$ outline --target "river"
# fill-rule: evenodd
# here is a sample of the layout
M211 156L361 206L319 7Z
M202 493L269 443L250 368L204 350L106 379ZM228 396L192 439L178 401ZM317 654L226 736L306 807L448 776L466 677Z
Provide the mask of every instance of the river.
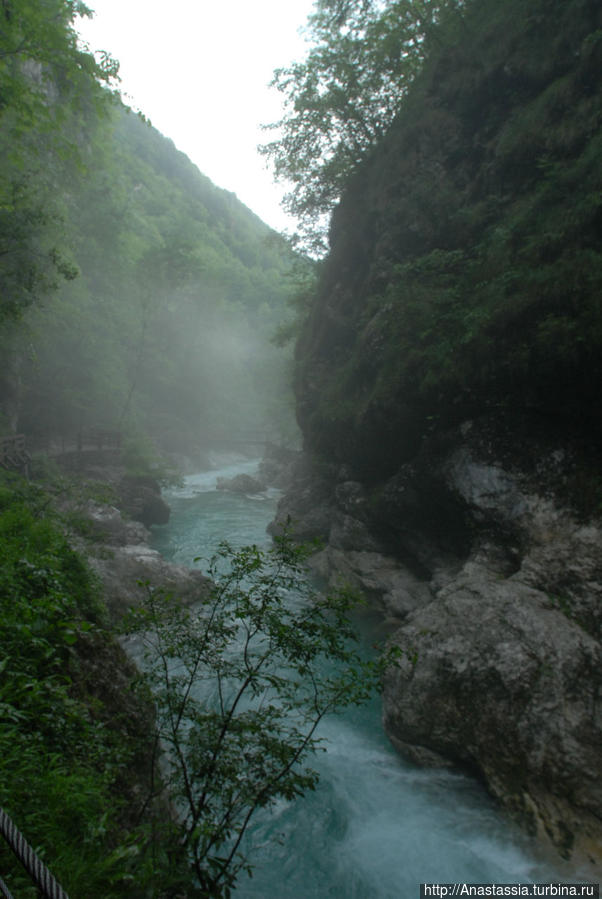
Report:
M380 697L368 705L325 720L320 734L327 739L327 750L310 762L322 775L316 791L293 803L279 803L271 814L262 813L255 822L246 844L255 870L251 880L242 874L235 892L237 899L400 899L419 897L419 883L430 882L514 883L559 880L559 869L499 812L480 785L468 776L447 770L418 768L398 757L382 731ZM266 527L274 516L278 495L275 490L254 497L215 490L216 477L255 472L257 461L223 460L221 468L186 477L183 485L166 495L173 511L169 525L154 529L153 546L171 561L191 565L196 557L210 558L220 540L226 539L237 547L252 543L268 546ZM361 625L370 640L379 624L376 619L366 615Z

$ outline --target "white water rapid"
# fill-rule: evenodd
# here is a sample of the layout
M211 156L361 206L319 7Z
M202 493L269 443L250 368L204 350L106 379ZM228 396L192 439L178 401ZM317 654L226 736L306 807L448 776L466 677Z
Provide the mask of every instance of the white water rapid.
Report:
M328 719L321 728L329 748L310 762L322 775L316 792L289 804L282 802L270 814L262 813L255 822L246 845L255 872L250 880L243 874L235 891L236 899L407 899L418 899L420 882L516 883L557 881L561 875L555 863L543 856L495 807L483 789L469 777L446 770L420 769L399 758L382 731L379 697L368 706ZM215 490L217 477L256 472L256 462L231 461L219 469L186 477L184 486L168 493L172 514L169 525L154 530L154 546L168 559L191 566L195 557L209 558L222 538L239 547L248 544L269 545L266 527L276 511L277 491L251 497ZM362 622L369 638L379 625L373 620Z

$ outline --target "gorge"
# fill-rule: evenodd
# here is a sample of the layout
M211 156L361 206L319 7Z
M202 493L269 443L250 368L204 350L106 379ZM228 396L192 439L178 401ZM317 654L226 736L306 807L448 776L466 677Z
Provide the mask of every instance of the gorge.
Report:
M399 658L384 676L384 698L321 722L330 748L315 757L323 789L259 810L245 846L257 877L237 876L235 896L409 896L425 881L515 882L598 879L602 860L602 662L600 640L602 585L602 11L599 0L316 0L314 31L322 41L304 63L281 71L274 81L289 100L290 129L271 146L277 175L294 178L288 209L308 218L310 255L268 228L232 194L216 187L169 141L106 89L114 65L97 63L79 44L72 24L78 5L62 0L5 0L0 11L0 437L28 447L21 478L0 457L0 799L74 897L223 896L192 873L187 840L160 776L158 706L122 649L124 620L156 592L184 611L201 606L214 587L192 560L213 553L222 539L263 547L289 527L297 540L321 542L309 563L319 588L350 587L368 603L353 619L367 646L384 636ZM1 870L19 896L35 893L3 844ZM242 783L251 763L242 750L228 773ZM327 253L317 261L321 222L331 209ZM279 444L257 470L251 458L265 444Z
M395 625L393 640L404 652L404 663L386 680L384 720L391 739L404 754L423 764L453 763L472 770L529 831L550 842L562 856L599 864L601 843L600 592L602 561L600 472L600 307L601 11L596 3L538 3L470 4L455 32L451 26L410 88L388 133L353 173L331 220L329 253L295 351L297 412L306 451L278 517L293 520L301 537L320 536L328 545L316 564L328 578L349 578L376 601Z

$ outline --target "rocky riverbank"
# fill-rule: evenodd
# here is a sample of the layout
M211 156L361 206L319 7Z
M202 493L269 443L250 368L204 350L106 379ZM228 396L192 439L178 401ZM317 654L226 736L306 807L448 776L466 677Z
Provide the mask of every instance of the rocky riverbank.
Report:
M150 525L167 523L171 509L162 497L159 481L148 475L133 475L125 470L117 453L99 451L85 454L72 453L56 460L71 484L61 502L63 514L70 523L70 537L73 544L85 557L102 584L102 592L111 618L116 621L129 609L139 604L148 584L171 593L185 602L192 602L202 597L209 588L209 581L198 571L169 563L155 550L150 547Z
M334 467L302 456L279 509L277 528L290 517L299 538L321 537L327 545L314 559L315 567L331 582L342 579L361 589L389 620L393 640L403 651L401 663L386 679L383 723L396 748L421 764L458 764L481 776L494 796L532 833L551 843L563 857L594 865L602 863L601 665L602 533L592 455L583 443L558 440L540 423L482 417L425 441L420 452L384 483L362 483L347 466Z

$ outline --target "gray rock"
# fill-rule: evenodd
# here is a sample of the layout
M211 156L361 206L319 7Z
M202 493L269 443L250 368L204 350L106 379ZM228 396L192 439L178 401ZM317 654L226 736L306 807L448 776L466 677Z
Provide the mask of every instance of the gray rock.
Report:
M602 714L602 662L600 640L602 613L602 522L581 512L570 486L581 483L588 471L596 472L589 449L550 443L550 431L521 420L517 437L505 421L490 417L470 422L428 443L384 483L368 485L352 480L350 467L309 466L280 506L299 516L304 528L319 526L330 542L313 560L315 570L331 585L342 581L363 592L395 628L393 640L404 652L399 666L386 677L384 713L386 730L397 748L421 764L459 764L477 773L504 807L528 828L574 862L602 864Z
M394 559L376 552L362 551L344 551L329 547L312 560L313 569L332 586L344 584L360 592L382 609L389 618L403 619L412 611L432 601L432 595L429 585L420 580Z
M335 510L331 490L327 480L322 474L314 469L310 460L306 457L300 457L295 464L292 485L279 501L275 519L268 527L270 534L281 534L285 529L299 541L310 541L316 539L324 542L328 540L335 515Z
M268 443L265 449L263 457L258 468L258 475L263 483L280 489L287 489L293 485L295 468L299 460L300 453L298 451Z
M497 521L516 521L525 512L526 502L514 477L497 465L481 462L475 459L466 447L461 447L451 458L445 467L451 487L456 491L472 511L476 520L482 520L492 513Z
M380 547L378 543L373 537L365 524L352 516L342 513L336 513L332 516L329 537L329 545L337 549L359 551L377 551Z
M595 847L601 833L602 783L601 771L602 720L599 702L602 683L602 660L599 642L550 604L546 594L521 582L516 575L504 580L494 579L486 568L470 561L459 576L442 590L434 601L411 614L392 639L404 651L399 666L388 674L385 686L385 727L396 747L420 763L445 760L463 764L480 773L495 796L533 833L550 840L567 857L574 853L596 860Z
M117 545L144 543L150 538L150 531L140 522L125 519L117 508L109 506L90 500L86 505L85 514L91 525L91 532L102 542Z
M161 495L160 485L153 478L145 476L133 476L125 475L117 485L120 501L120 508L132 518L148 527L154 524L159 525L167 524L170 516L170 508Z
M103 594L113 620L119 620L127 610L140 604L149 588L160 589L169 593L186 605L196 602L205 597L211 588L211 583L200 571L172 564L164 560L160 554L145 544L124 545L103 548L102 552L88 554L89 563L100 579L103 586Z
M101 581L104 596L112 621L118 621L128 609L139 605L149 587L167 591L187 605L205 597L211 588L211 583L201 572L169 563L148 545L151 534L141 521L132 520L118 507L87 499L82 505L70 500L61 507L64 514L77 517L77 529L70 536L71 541L87 559L90 566ZM146 503L147 493L162 502L158 486L153 479L125 477L121 474L112 478L114 485L113 499L131 514L133 510L141 515Z

